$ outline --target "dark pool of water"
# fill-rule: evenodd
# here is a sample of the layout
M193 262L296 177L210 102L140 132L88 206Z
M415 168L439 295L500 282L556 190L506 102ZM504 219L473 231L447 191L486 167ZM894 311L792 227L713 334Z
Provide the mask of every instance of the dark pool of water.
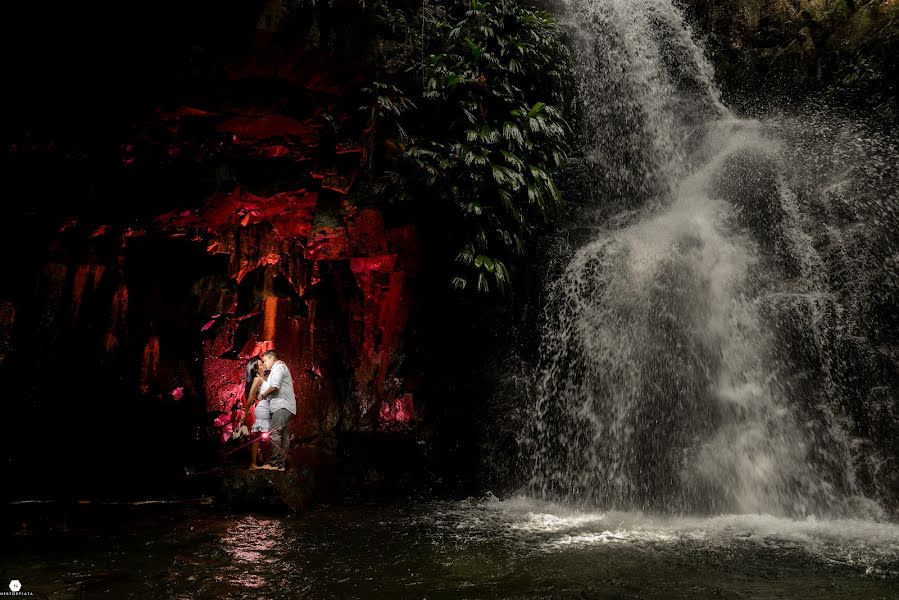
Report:
M798 521L755 515L671 519L632 513L580 512L520 497L507 501L486 500L387 506L323 507L304 515L284 517L222 513L202 505L93 506L70 509L64 519L58 508L36 507L24 510L15 534L6 536L0 563L3 592L9 579L18 579L37 598L67 599L110 598L429 598L610 598L695 599L716 598L899 599L899 525L866 521Z

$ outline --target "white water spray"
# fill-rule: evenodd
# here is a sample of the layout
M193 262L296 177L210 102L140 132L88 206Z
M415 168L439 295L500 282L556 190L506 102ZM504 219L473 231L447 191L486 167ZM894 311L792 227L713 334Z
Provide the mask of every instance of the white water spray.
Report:
M585 192L601 214L609 206L632 209L617 228L608 227L575 252L561 277L551 286L543 342L544 361L538 377L531 489L541 496L609 507L709 512L764 512L781 515L878 513L876 505L865 500L856 472L858 442L849 434L845 415L832 405L840 387L829 324L851 316L828 273L831 265L818 249L822 229L830 225L808 215L808 198L824 203L821 194L803 188L779 123L738 119L720 101L710 67L671 0L569 0L562 16L572 33L584 157L592 186ZM813 356L819 380L808 382L797 375L796 361L784 358L786 341L796 337L785 322L798 312L810 316L802 352Z

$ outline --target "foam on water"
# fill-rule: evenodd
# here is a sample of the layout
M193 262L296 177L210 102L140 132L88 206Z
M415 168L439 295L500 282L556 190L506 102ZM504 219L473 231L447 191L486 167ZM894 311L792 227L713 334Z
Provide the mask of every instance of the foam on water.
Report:
M477 502L467 501L450 504L435 513L445 518L452 516L460 535L501 539L507 544L517 544L536 552L562 552L612 544L668 550L673 552L725 550L730 547L802 553L814 561L864 567L869 574L895 576L899 567L899 524L858 519L820 519L810 515L804 519L792 519L766 514L735 514L710 517L668 516L638 512L583 510L526 496L516 496L503 501L493 498Z

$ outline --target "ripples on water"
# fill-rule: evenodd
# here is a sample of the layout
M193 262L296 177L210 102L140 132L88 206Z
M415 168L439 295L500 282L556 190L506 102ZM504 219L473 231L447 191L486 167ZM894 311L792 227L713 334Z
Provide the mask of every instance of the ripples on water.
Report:
M503 501L488 499L381 507L325 507L303 516L226 515L197 507L109 514L80 528L72 523L66 533L16 535L0 567L39 597L59 599L92 598L520 598L899 598L899 524L854 520L793 520L765 515L728 515L708 518L661 516L630 512L579 511L521 496Z

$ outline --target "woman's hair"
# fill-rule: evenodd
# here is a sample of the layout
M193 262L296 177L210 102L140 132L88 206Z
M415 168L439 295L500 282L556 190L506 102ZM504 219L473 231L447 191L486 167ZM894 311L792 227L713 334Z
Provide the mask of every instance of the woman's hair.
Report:
M250 359L246 365L245 380L246 384L251 384L253 380L257 373L257 362L261 359L258 355Z

